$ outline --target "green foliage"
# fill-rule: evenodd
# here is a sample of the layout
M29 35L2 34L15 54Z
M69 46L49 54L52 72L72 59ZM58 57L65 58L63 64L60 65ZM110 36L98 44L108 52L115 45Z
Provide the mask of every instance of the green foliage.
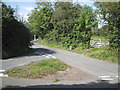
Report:
M25 27L23 23L16 20L14 16L14 11L11 7L4 4L2 4L2 12L3 10L2 15L2 58L6 58L14 56L19 55L24 52L26 52L29 48L29 44L31 39L31 35L28 28Z
M73 3L67 2L56 2L54 5L55 9L51 18L51 23L53 23L54 28L51 32L46 35L46 39L48 39L48 41L54 41L61 42L65 47L69 47L72 43L73 41L71 37L69 36L72 36L72 30L74 26L75 23L77 23L77 19L78 19L81 8L81 6L79 4L75 5L71 4Z
M39 37L39 43L45 46L50 46L48 47L57 48L64 49L66 48L62 46L64 45L60 42L54 41L48 41L48 39L44 38L46 39L40 39Z
M60 82L60 79L56 78L52 81L55 82Z
M75 30L75 25L78 24L78 20L77 20L79 17L79 15L82 7L78 4L75 6L71 3L67 2L67 3L60 2L60 3L58 2L56 3L55 4L55 10L52 17L52 21L55 27L54 30L55 28L58 32L58 36L57 34L58 38L57 38L58 40L56 41L62 42L65 47L73 46L73 48L75 48L81 40L80 41L81 34L80 36L80 32L79 30ZM78 11L79 13L77 13Z
M108 26L106 25L104 26L99 29L94 30L92 31L92 35L97 36L101 36L105 37L108 36L109 31L108 30Z
M96 17L94 12L93 12L92 8L88 6L84 6L83 8L78 4L73 4L70 2L56 2L52 5L54 5L54 9L52 9L51 5L53 4L48 3L44 2L46 3L37 3L37 8L34 9L34 10L29 18L29 23L30 21L32 28L33 26L34 33L39 34L40 38L43 39L47 39L47 41L51 42L51 41L55 42L59 42L63 44L63 46L67 47L68 49L71 45L74 49L75 48L81 43L86 47L84 48L88 48L90 47L91 29L92 27L96 27L97 25ZM49 25L50 24L52 25ZM45 26L46 25L48 26Z
M91 41L101 42L105 42L108 43L109 41L108 37L106 36L92 36L91 39Z
M93 58L96 58L97 59L111 62L119 64L118 63L118 50L117 49L111 50L107 48L106 49L102 49L95 53L94 53L87 55Z
M45 76L49 74L53 74L58 71L63 71L67 69L68 68L69 68L71 67L67 65L61 61L60 61L56 59L47 59L49 60L44 60L37 62L30 63L27 65L19 67L16 67L10 70L6 71L6 73L10 76L15 77L30 78L42 78L40 77Z
M81 54L94 58L101 60L102 60L106 61L111 62L119 64L118 63L120 64L118 58L119 54L117 49L113 50L115 49L111 50L111 48L106 48L108 47L102 48L92 48L86 49L82 44L81 42L78 46L79 47L74 48L76 49L70 50L69 49L64 47L64 46L57 42L48 42L48 41L44 39L45 40L40 40L40 44L50 47L55 48L57 48L70 51L80 54ZM101 39L104 39L102 36ZM99 38L101 37L96 37Z
M89 48L90 46L91 33L91 29L92 27L96 27L97 26L97 22L95 18L96 16L91 7L85 5L82 10L81 9L80 15L78 20L79 24L74 26L73 31L75 34L74 33L75 42L77 40L78 41L77 44L81 42L82 44L85 48Z
M37 7L37 8L34 9L31 14L28 20L29 20L29 22L31 25L33 29L33 33L39 36L43 39L47 32L48 34L50 29L51 30L53 27L52 23L50 23L51 16L52 14L52 10L53 10L51 6L51 3L47 2L38 2L36 3Z
M120 2L106 2L100 3L96 2L95 5L99 8L99 12L98 13L103 15L102 19L107 22L108 32L107 36L109 37L110 47L113 48L119 48L120 36L120 32L119 34L120 28L119 29L120 23L118 23L120 20Z

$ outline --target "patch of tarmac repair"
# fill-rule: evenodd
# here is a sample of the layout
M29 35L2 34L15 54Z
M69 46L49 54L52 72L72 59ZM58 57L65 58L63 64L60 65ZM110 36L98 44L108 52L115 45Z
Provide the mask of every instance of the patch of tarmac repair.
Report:
M86 80L97 80L98 78L97 77L86 72L78 68L72 66L72 68L67 68L67 70L63 71L57 71L55 74L49 75L42 77L43 79L48 80L52 80L56 78L60 79L61 80L74 81L79 81L83 80L81 81Z

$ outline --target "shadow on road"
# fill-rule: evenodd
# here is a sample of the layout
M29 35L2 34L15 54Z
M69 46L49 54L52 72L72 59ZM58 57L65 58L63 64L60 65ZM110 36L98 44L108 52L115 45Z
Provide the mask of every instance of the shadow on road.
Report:
M37 55L41 56L40 55L52 54L57 52L47 49L43 48L33 48L34 52L34 53L27 55L25 56L39 56Z
M48 49L42 48L33 48L33 53L29 54L24 54L26 55L11 57L13 58L4 59L2 60L6 60L19 58L23 58L27 56L42 56L43 55L56 53L56 52Z
M106 81L102 81L100 80L97 82L92 82L85 84L74 84L70 85L58 84L45 85L41 85L29 86L24 87L18 86L7 86L4 88L3 89L9 88L7 89L12 88L118 88L118 83L112 84Z

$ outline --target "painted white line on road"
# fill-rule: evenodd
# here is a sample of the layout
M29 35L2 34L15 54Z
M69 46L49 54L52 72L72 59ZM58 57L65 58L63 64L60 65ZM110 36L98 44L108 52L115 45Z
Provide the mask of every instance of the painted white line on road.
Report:
M2 72L5 72L5 70L0 70L0 74Z
M48 54L48 56L53 58L56 59L56 57L52 55Z
M52 55L47 55L50 56L52 57Z
M0 77L7 77L9 76L2 73L0 73Z
M47 55L42 55L43 57Z
M109 76L99 76L99 78L104 77L111 77Z
M46 58L51 58L48 56L46 56Z
M55 55L54 57L53 55L52 58L56 59Z
M105 80L109 80L109 81L114 79L109 76L99 76L100 79Z
M110 81L114 80L111 78L100 78L103 80Z
M120 76L115 76L118 78Z
M50 58L51 57L55 59L56 59L56 57L52 55L48 55L50 54L46 55L45 54L46 58Z

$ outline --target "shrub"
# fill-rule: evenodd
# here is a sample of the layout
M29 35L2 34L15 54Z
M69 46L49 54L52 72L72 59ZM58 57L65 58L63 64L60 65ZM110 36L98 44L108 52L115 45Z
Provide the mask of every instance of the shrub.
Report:
M14 10L9 6L7 6L3 4L2 6L2 10L5 10L2 13L2 53L3 51L2 55L3 53L2 57L5 58L7 58L12 56L21 55L19 54L23 53L29 49L29 44L31 39L31 35L28 28L26 28L24 24L15 19L13 13L14 15Z

